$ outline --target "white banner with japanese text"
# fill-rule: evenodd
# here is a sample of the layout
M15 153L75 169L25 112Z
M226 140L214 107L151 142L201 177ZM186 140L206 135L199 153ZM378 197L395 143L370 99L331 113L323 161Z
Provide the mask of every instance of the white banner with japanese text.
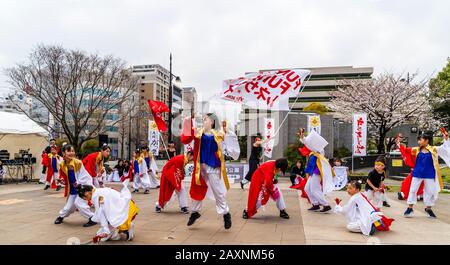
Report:
M264 118L264 136L266 141L265 142L263 148L264 154L266 157L271 158L274 145L275 138L273 138L275 131L275 119L271 118Z
M155 156L157 156L159 155L160 143L160 133L155 121L150 120L149 122L148 131L148 140L150 152Z
M295 70L285 69L287 70L268 71L257 73L252 73L240 78L225 80L223 83L223 91L221 95L221 98L246 105L251 108L256 109L285 110L289 110L289 98L297 97L305 79L312 71L306 70Z
M353 156L366 156L367 152L367 114L363 113L355 113L353 116L353 128L352 132L353 136Z

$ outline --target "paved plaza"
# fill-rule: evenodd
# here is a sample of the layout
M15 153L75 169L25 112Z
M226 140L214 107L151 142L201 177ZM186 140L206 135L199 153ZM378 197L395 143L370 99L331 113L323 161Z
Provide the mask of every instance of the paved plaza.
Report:
M415 218L407 219L402 216L406 202L396 200L394 192L389 194L392 207L384 209L386 215L396 219L390 232L381 232L372 237L351 233L345 229L346 221L344 217L336 214L323 214L307 212L309 205L305 199L300 200L298 191L289 189L289 181L282 178L281 186L291 218L287 220L279 218L275 203L271 201L250 220L242 220L242 211L246 206L248 190L242 191L239 184L233 184L227 196L232 215L233 227L229 230L224 230L222 217L217 215L213 201L205 200L202 216L193 227L186 227L188 215L179 213L176 199L161 214L155 213L154 208L158 194L158 190L152 190L150 194L141 193L133 196L141 211L136 218L136 236L132 242L109 242L101 244L292 244L300 245L313 244L450 244L450 194L441 194L436 207L437 220L432 220L426 217L421 202L416 209ZM0 244L63 244L74 243L89 244L98 227L82 228L85 221L78 212L65 219L63 224L59 225L52 224L58 212L64 205L63 192L43 191L43 186L32 183L10 184L0 186L0 234ZM334 192L329 198L341 197L345 202L348 198L345 192ZM112 186L121 187L114 183Z

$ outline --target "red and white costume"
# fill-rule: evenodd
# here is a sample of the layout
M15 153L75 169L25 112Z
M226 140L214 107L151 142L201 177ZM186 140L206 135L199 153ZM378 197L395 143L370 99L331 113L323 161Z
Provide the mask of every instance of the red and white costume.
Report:
M254 173L253 173L249 191L247 208L248 214L248 218L250 218L257 213L257 210L268 202L269 198L272 198L276 203L277 207L280 211L286 209L286 207L283 196L281 191L276 184L273 183L274 178L275 174L275 162L273 159L272 161L268 161L260 165Z

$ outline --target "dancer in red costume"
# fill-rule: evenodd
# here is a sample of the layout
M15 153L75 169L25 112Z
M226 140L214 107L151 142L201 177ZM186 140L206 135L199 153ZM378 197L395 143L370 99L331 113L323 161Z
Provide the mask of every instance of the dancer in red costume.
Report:
M175 191L180 205L181 212L186 214L188 213L187 196L185 189L182 184L182 182L185 176L185 167L187 163L193 161L193 151L190 151L185 154L175 156L168 161L162 170L160 182L159 198L158 202L156 206L156 212L160 213L161 211L171 199Z
M286 207L282 193L277 185L278 181L278 176L281 171L284 175L288 167L288 161L284 158L281 159L268 161L260 165L253 174L249 192L247 210L244 210L243 214L243 218L246 219L250 218L256 214L258 209L259 208L267 203L270 197L276 202L277 207L280 211L280 218L289 219L289 215L286 211Z

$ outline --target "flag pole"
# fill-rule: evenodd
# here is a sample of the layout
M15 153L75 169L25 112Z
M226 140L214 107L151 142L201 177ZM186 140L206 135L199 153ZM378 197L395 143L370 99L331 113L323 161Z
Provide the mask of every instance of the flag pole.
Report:
M166 146L164 140L162 136L162 135L161 131L159 134L161 138L161 140L165 149L168 160L170 160L170 157Z

